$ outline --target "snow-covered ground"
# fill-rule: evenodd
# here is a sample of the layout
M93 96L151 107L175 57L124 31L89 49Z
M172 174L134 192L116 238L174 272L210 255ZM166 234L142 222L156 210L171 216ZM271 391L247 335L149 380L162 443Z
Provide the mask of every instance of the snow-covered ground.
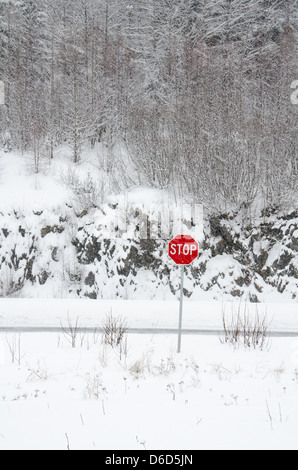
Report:
M159 201L165 197L169 197L168 193L138 186L137 178L131 178L130 184L125 186L122 180L126 175L118 175L117 186L114 180L116 169L112 167L115 162L108 162L111 157L106 146L98 143L93 149L88 148L84 149L84 156L81 162L76 165L73 164L71 153L69 146L61 146L56 152L53 160L44 157L40 159L38 172L36 172L33 153L29 152L24 154L14 151L7 153L0 149L0 209L11 210L43 210L56 208L58 212L66 203L75 205L79 205L79 201L74 200L73 190L75 185L82 185L90 177L96 188L97 202L114 201L117 194L121 196L123 189L132 188L127 194L128 199L131 203L140 202L151 205L152 198ZM117 163L127 172L131 172L131 170L125 148L116 146ZM112 165L108 173L105 169L108 164Z
M94 333L78 335L74 349L61 329L61 333L0 333L0 449L102 449L106 450L211 449L298 449L298 338L271 338L263 350L245 349L243 345L235 348L220 342L218 335L206 336L185 335L182 339L182 354L177 354L177 335L147 335L129 334L121 347L112 347L103 343L101 334L95 329ZM80 326L101 326L107 313L126 318L129 326L177 327L178 302L133 302L10 300L1 299L0 304L0 326L57 326L61 323L68 329L67 314L73 322L78 316ZM185 302L184 327L207 328L221 326L222 304ZM261 315L267 311L268 319L272 320L271 329L297 330L297 307L293 304L269 304L258 306ZM225 304L226 313L232 310L232 304ZM251 313L257 308L250 304Z
M6 357L1 365L0 422L0 449L72 449L136 450L181 449L298 449L298 340L274 338L266 351L234 350L227 345L221 344L218 338L189 336L184 340L182 354L176 355L176 338L172 336L146 336L128 335L127 352L120 357L119 351L103 345L98 335L89 335L79 339L77 347L73 349L62 334L21 334L19 358L18 346L15 364L11 363L10 347L18 337L1 334L0 343Z

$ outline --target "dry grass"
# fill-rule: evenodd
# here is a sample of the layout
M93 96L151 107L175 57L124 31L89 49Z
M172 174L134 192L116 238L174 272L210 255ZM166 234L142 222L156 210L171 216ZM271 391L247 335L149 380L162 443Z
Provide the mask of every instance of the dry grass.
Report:
M220 338L220 342L236 347L242 345L246 348L258 349L263 350L269 346L269 339L268 332L270 325L267 315L260 315L257 306L255 313L250 313L248 304L246 302L242 308L241 302L236 311L233 305L231 315L227 315L224 308L222 314L222 321L224 333Z

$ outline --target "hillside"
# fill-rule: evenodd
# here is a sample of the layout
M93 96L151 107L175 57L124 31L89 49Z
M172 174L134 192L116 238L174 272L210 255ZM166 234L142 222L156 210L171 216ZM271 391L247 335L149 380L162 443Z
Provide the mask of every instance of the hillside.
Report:
M31 170L38 174L50 159L53 166L59 165L65 146L70 150L69 172L64 177L76 185L76 165L84 162L87 154L94 152L97 145L105 145L106 155L100 162L103 172L100 184L101 196L110 189L125 190L133 185L164 191L174 190L176 199L183 199L186 195L212 212L220 214L254 206L261 200L264 207L277 207L285 211L297 198L297 106L291 97L296 96L298 23L296 1L242 0L156 0L132 2L128 0L13 0L0 2L0 81L4 83L5 104L0 106L0 130L3 150L32 154ZM120 141L130 157L131 163L128 169L115 150ZM111 187L107 188L106 174Z
M14 153L2 153L0 158L1 172L0 244L1 248L0 267L0 296L109 299L172 299L179 294L179 270L168 257L167 239L141 239L139 235L131 238L122 234L117 226L112 237L107 234L107 228L114 217L123 193L115 190L99 194L100 177L102 169L99 163L103 149L99 146L96 152L86 154L85 162L76 167L76 178L70 181L65 175L69 172L70 156L65 149L57 164L49 163L38 175L30 170L31 154L21 155ZM296 301L298 282L298 211L290 207L287 212L262 210L252 223L243 210L237 214L229 213L218 215L204 213L204 237L201 242L199 259L186 270L185 295L193 300L247 299L252 302L267 301ZM133 186L124 195L129 207L137 206L149 214L153 204L157 205L166 199L174 204L174 194ZM134 229L132 233L137 234L135 214L131 211L129 223Z
M0 1L0 90L4 91L0 107L0 296L24 296L110 298L174 298L179 288L179 272L167 258L167 242L170 235L144 237L144 222L158 231L165 210L171 207L171 227L177 220L178 207L191 203L204 208L204 236L200 237L201 257L187 272L185 295L193 299L245 298L257 302L273 297L295 300L297 295L297 89L297 54L298 21L296 1L240 0L137 0L56 0ZM190 229L195 224L182 218L176 232ZM120 206L127 205L119 220Z

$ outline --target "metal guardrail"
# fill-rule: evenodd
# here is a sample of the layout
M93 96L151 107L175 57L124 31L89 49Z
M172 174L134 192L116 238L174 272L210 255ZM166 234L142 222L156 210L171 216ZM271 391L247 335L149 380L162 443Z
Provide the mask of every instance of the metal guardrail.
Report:
M56 326L51 327L27 326L26 327L20 326L15 326L1 327L0 325L0 334L3 333L63 333L62 327ZM164 334L177 334L179 329L171 328L127 328L127 334L155 334L159 335ZM187 329L183 329L182 332L185 335L202 335L211 336L224 334L224 330L214 329L194 329L191 328ZM283 331L272 330L268 332L268 336L272 338L277 337L298 337L298 331L283 330ZM95 333L93 331L102 332L102 328L94 326L95 327L78 327L78 331L81 333Z

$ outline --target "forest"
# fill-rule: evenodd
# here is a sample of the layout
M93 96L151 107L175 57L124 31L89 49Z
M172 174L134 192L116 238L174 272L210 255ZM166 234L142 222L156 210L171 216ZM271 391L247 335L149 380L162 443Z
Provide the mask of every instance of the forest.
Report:
M43 159L50 161L57 158L57 149L66 144L71 148L73 166L84 157L82 148L93 148L101 141L112 152L120 142L125 147L142 185L163 190L174 190L182 198L187 195L213 213L228 210L248 209L261 202L264 207L285 208L297 199L297 106L291 102L291 85L297 77L297 0L1 0L0 5L0 79L5 83L5 105L0 107L0 130L5 151L33 152L35 162L35 172L39 171L39 161ZM135 183L127 175L127 186ZM127 171L122 166L118 172ZM117 166L117 158L111 165Z

